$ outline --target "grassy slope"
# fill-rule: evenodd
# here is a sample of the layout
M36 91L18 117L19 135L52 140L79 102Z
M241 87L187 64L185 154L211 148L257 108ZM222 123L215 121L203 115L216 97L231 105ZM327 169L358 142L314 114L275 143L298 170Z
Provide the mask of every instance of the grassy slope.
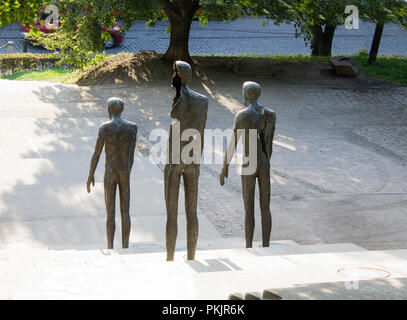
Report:
M14 74L2 76L1 78L10 80L31 81L42 81L55 82L70 83L74 83L77 75L78 75L78 71L70 71L60 68L51 68L53 69L39 70L23 72L18 72Z
M368 56L367 52L363 51L351 57L358 63L361 70L374 77L379 79L390 80L407 85L407 56L379 56L375 65L367 65ZM3 76L2 79L19 80L25 80L44 81L68 83L74 83L78 77L80 73L79 71L70 71L58 68L54 68L41 71L20 72L12 75ZM312 57L308 55L267 55L245 54L237 56L244 57L268 57L272 59L280 61L299 62L328 62L328 57ZM233 55L222 55L224 57L231 56Z
M378 79L387 80L391 80L398 83L407 85L407 56L388 56L382 55L377 58L376 64L372 65L367 65L368 57L368 52L363 50L360 52L351 56L357 63L362 71ZM246 54L238 56L257 57L268 57L272 59L280 61L299 62L325 62L329 61L329 57L320 57L322 56L313 57L309 55L267 55Z
M374 77L379 79L390 80L403 84L407 84L407 56L379 56L377 59L376 64L372 65L367 65L368 57L368 52L363 51L353 56L354 59L358 64L361 70Z
M213 57L219 56L222 57L241 57L262 58L268 58L279 61L298 62L324 62L328 61L328 57L319 56L301 55L278 55L256 54L248 54L226 55L213 55L199 54L195 56L202 57L206 56Z

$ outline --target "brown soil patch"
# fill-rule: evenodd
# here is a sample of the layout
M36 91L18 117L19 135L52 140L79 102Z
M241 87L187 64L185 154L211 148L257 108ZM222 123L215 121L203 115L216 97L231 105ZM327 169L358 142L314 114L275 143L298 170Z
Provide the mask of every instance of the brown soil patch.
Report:
M378 85L391 82L375 79L362 72L355 78L337 75L333 71L329 62L301 62L274 60L269 58L206 56L194 56L194 78L202 80L239 78L251 76L254 80L259 77L291 84L352 86L371 85ZM112 56L85 71L79 78L76 83L81 86L104 85L126 85L126 86L147 84L157 81L170 81L172 74L172 66L161 59L162 55L152 51L141 51L137 53L124 53Z
M110 57L94 66L91 67L82 74L76 83L81 86L116 84L139 84L151 82L157 80L167 79L171 73L171 66L162 60L160 55L153 51L141 51L137 53L123 53L116 55Z

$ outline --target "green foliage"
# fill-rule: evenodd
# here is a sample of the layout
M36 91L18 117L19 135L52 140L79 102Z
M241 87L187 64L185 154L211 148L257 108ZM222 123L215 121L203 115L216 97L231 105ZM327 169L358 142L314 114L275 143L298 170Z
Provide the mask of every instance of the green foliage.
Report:
M392 22L399 23L407 27L407 1L403 0L272 0L268 1L250 0L240 1L250 8L250 14L254 16L264 16L277 24L281 22L293 22L296 29L296 36L302 36L306 42L310 41L313 35L312 30L314 26L328 26L336 28L344 23L349 14L344 12L347 5L351 5L356 6L359 10L360 17L365 20L373 22Z
M239 2L246 8L247 12L250 16L258 17L259 16L267 18L265 19L273 20L273 23L278 24L282 22L290 21L290 22L294 20L297 14L294 9L292 4L288 1L284 0L265 0L261 1L257 0L243 0Z
M73 72L63 68L51 68L51 69L28 71L24 71L18 72L14 74L9 75L5 75L0 78L4 79L23 81L46 81L51 82L74 83L78 75L77 71Z
M91 52L98 52L103 51L103 41L107 35L102 30L102 26L108 29L113 27L117 16L120 15L127 27L131 27L131 20L138 15L144 17L143 13L148 9L149 0L143 8L141 0L118 0L104 1L82 0L56 0L55 3L59 10L59 19L61 23L61 27L56 33L46 36L50 41L45 43L47 48L61 50L62 56L67 57L80 56L71 64L78 66L78 61L85 58L84 65L90 62L88 58L92 56Z
M164 10L166 4L171 3L181 13L188 0L102 0L98 1L92 0L55 0L51 1L59 9L59 21L62 25L55 33L44 35L33 28L30 34L31 39L39 44L43 44L45 48L56 51L54 56L60 58L62 64L68 63L77 68L83 68L104 57L96 52L104 52L103 41L107 35L102 30L102 26L109 29L113 26L115 21L120 18L126 30L131 27L135 20L147 20L146 26L154 25L159 20L169 19ZM229 20L237 18L245 13L244 0L200 0L200 9L195 13L203 25L211 20ZM32 0L33 5L30 14L33 18L41 6L51 2L50 0ZM25 12L20 5L19 12ZM10 19L4 23L11 23Z
M358 7L361 5L361 0L287 0L287 2L290 6L293 13L291 16L291 20L293 21L296 28L296 35L304 37L305 41L311 40L312 36L312 27L317 26L329 26L335 28L343 24L349 13L345 13L346 6L351 5Z
M247 8L244 4L244 1L228 0L200 0L200 8L197 12L196 15L199 19L202 25L206 25L210 20L229 21L241 17L247 13Z
M88 45L86 38L80 37L82 36L77 29L70 32L61 32L51 33L46 35L40 32L36 29L32 29L30 32L30 40L35 44L41 44L48 50L54 51L50 56L58 61L55 65L62 66L68 66L74 69L83 69L91 65L93 65L106 58L106 54L104 51L98 52Z
M41 70L55 66L58 60L48 54L17 53L13 54L6 54L0 55L0 72L3 74L9 72L14 73L22 71Z
M21 21L27 24L33 24L40 9L45 6L51 2L51 0L2 0L0 7L0 27L20 21Z
M398 10L397 10L395 14L399 23L407 29L407 1L405 1L405 4Z
M314 26L328 26L337 27L344 24L345 20L349 14L344 12L347 5L352 5L358 7L360 18L373 22L383 22L381 23L392 22L406 25L407 13L407 2L404 0L284 0L290 9L291 15L284 17L288 20L294 22L297 30L297 35L302 35L309 40L311 36L311 28Z
M361 14L361 18L367 21L376 23L380 24L384 24L389 22L398 23L402 25L407 26L407 1L403 0L362 0L360 14Z
M362 50L357 54L351 57L356 61L359 66L361 70L374 77L379 79L396 81L395 82L407 85L407 56L387 56L383 55L376 58L376 63L372 65L368 65L367 63L369 56L368 52L366 50Z
M348 5L360 6L361 0L272 0L268 1L250 0L245 0L246 7L249 7L250 15L255 16L263 16L277 24L284 22L290 22L294 24L296 31L296 36L302 36L307 43L312 37L312 27L317 26L329 26L336 27L343 24L349 14L345 14L345 7Z

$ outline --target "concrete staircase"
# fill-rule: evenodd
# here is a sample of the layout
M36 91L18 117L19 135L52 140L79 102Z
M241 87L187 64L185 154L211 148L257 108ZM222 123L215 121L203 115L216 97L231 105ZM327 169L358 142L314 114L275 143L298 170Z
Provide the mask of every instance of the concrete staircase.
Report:
M375 280L343 281L327 283L320 283L301 285L297 285L293 287L274 289L267 289L262 292L234 293L229 296L229 300L320 300L397 300L405 300L407 296L407 279L402 278L396 279L379 279Z
M184 243L180 240L174 262L166 262L163 243L134 243L130 249L55 250L33 249L28 250L23 246L13 246L0 250L0 299L226 299L231 298L264 299L366 299L407 298L407 250L369 251L352 244L300 245L292 241L273 241L269 248L261 248L258 243L251 249L242 248L243 240L219 238L200 242L196 261L186 261Z

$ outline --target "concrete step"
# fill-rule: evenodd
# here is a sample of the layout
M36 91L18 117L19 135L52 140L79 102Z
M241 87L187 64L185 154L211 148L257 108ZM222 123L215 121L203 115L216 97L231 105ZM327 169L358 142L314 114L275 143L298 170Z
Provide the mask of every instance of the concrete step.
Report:
M230 249L245 249L245 239L243 238L232 237L228 238L219 237L212 239L199 239L198 241L197 250L207 250ZM280 251L287 251L295 247L301 246L295 242L291 240L274 240L270 242L270 248ZM186 250L186 240L177 241L177 250L180 251ZM262 243L254 240L253 245L254 248L262 248Z
M243 294L250 293L252 297L261 297L253 293L261 293L265 290L270 290L275 294L284 298L295 297L294 293L286 294L274 290L313 285L312 292L319 292L308 297L319 299L329 296L330 292L325 284L334 283L338 286L353 286L356 281L370 281L384 279L395 279L391 284L397 294L404 295L397 287L397 283L403 287L403 282L396 282L407 277L407 250L377 251L361 250L348 244L335 246L338 249L348 247L351 251L335 252L317 252L295 254L291 251L299 245L273 244L270 248L199 250L194 261L185 261L185 251L177 250L174 262L165 262L165 252L145 253L136 252L138 248L110 250L48 250L27 248L23 246L11 246L0 251L0 299L168 299L227 299L232 293L239 292ZM390 290L380 292L376 286L365 289L370 292L370 297L380 298ZM280 247L281 255L262 254ZM334 246L326 244L325 250ZM287 250L284 254L283 245Z
M365 280L343 282L343 281L328 283L321 283L305 285L300 285L290 288L274 289L264 290L260 296L265 300L377 300L405 300L407 297L407 278L399 278L397 279L387 279Z
M241 238L223 238L214 231L211 234L207 234L197 241L197 251L208 250L231 249L241 249L245 248L245 240ZM154 237L155 241L145 241L145 235L138 241L130 243L128 249L121 249L120 239L116 239L115 244L115 251L125 254L142 253L152 253L163 252L167 251L164 236L166 235L164 230L160 238ZM65 244L55 245L48 249L55 250L102 250L106 249L102 230L101 229L99 242L97 243L80 244L79 242L70 247ZM285 252L289 255L289 252L298 252L298 248L296 251L293 247L300 247L300 245L291 240L276 240L270 242L270 248L273 249L271 254L276 254L280 252ZM180 232L176 244L176 252L187 251L186 232ZM204 228L207 230L211 230L212 224L211 226L205 217L201 217L201 219L205 224L209 224ZM261 242L253 242L253 247L259 249L261 253L262 246ZM43 247L39 246L35 249L40 249ZM184 222L179 225L184 226ZM31 243L29 247L33 247Z
M233 293L229 296L229 300L374 300L378 299L383 300L405 300L407 297L407 278L399 278L397 279L386 279L364 280L343 281L323 283L318 283L303 285L296 285L292 287L276 289L267 289L262 292ZM371 269L369 272L372 273Z
M305 245L295 245L275 244L271 244L269 248L257 247L255 246L254 248L257 254L261 256L280 255L291 255L306 254L329 253L352 252L362 251L366 251L366 249L356 245L352 243L341 243L337 244L327 244Z
M366 251L366 249L351 243L333 244L301 245L291 240L277 240L270 242L270 247L266 248L262 247L262 242L253 242L253 248L247 250L251 250L252 254L263 256L290 255L323 253L336 252L347 252ZM207 239L198 240L197 250L209 250L232 249L245 249L245 240L241 238L222 238ZM165 251L165 241L159 242L151 242L133 243L128 250L123 250L123 254L127 252L137 253L161 252ZM187 250L186 239L183 238L177 241L176 251L181 252Z
M334 244L301 245L291 240L276 240L270 242L270 247L264 249L261 242L253 242L253 248L249 250L254 254L260 256L291 255L320 253L358 251L365 251L366 249L351 243ZM115 251L125 254L142 253L157 253L166 251L166 246L164 236L166 232L162 232L162 236L158 239L154 237L155 241L145 241L146 237L144 234L139 241L131 242L128 249L121 249L120 238L116 239L115 244ZM241 238L222 238L215 231L199 240L197 246L197 251L228 249L245 249L245 240ZM55 245L48 249L55 250L102 250L106 249L104 241L103 233L101 230L99 243L80 244L79 240L73 247L65 244ZM177 240L176 247L176 252L186 252L187 249L186 236L185 232L181 232ZM211 225L203 216L202 219L207 224L206 229L210 230ZM154 224L154 220L150 224Z

